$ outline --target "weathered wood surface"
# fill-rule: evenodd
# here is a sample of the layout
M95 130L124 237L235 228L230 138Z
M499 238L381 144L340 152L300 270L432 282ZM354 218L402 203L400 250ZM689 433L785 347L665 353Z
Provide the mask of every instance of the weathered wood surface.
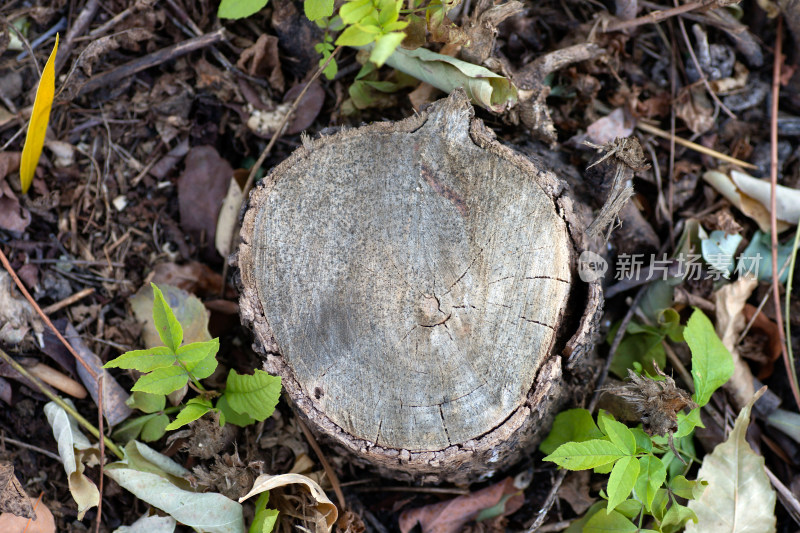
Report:
M368 461L415 476L436 472L438 479L461 479L500 466L531 443L560 399L561 364L553 349L560 338L563 343L562 320L573 283L575 248L565 220L569 206L558 201L563 185L552 175L492 140L459 91L424 114L396 124L381 123L309 142L278 167L252 195L243 225L239 262L243 288L242 315L269 356L267 368L283 375L285 389L314 428Z

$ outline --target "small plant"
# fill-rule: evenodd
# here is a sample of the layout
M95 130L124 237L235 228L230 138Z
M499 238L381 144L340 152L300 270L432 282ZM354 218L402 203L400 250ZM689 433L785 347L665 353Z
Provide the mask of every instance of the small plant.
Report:
M281 389L281 378L256 369L253 375L241 375L230 369L225 389L220 392L206 389L200 381L213 374L217 367L216 355L219 348L219 339L183 344L183 329L156 284L151 284L154 293L153 318L159 337L164 345L148 349L129 351L106 363L105 368L133 369L143 373L133 386L128 405L143 411L147 415L126 422L116 430L116 437L131 439L139 436L146 441L153 441L163 436L165 431L177 429L213 410L219 413L220 425L229 422L239 426L245 426L265 419L273 414ZM165 408L167 395L182 389L187 385L198 393L181 407ZM168 415L177 411L177 417L170 423Z
M644 415L645 427L630 428L602 410L595 420L587 409L573 409L558 414L551 432L539 447L547 455L544 459L569 470L594 469L595 473L609 474L607 489L600 494L606 500L595 504L576 525L586 530L621 531L636 531L643 527L646 517L652 518L651 529L663 533L672 533L682 529L688 520L698 521L694 512L676 499L697 499L704 490L702 484L685 478L692 464L696 460L692 438L695 427L703 427L700 418L700 408L708 403L714 391L727 381L733 373L733 362L730 354L717 336L709 319L700 310L695 310L682 332L692 354L692 375L695 391L691 398L658 370L655 376L640 376L631 370L632 382L614 392L626 397ZM693 407L688 414L683 413L684 407ZM671 334L676 334L673 323Z

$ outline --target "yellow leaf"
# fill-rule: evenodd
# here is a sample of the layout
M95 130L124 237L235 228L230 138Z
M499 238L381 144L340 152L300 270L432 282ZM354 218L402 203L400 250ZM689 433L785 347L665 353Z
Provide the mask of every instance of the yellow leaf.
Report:
M26 193L32 182L34 175L43 147L55 90L55 59L60 35L56 34L55 46L43 70L40 82L38 86L20 163L20 176L22 192Z

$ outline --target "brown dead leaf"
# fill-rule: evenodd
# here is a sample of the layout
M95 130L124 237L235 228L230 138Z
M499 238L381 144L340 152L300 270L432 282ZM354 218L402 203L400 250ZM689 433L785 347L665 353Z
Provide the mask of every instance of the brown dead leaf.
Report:
M585 512L597 499L590 496L589 492L590 490L590 471L580 471L570 472L561 486L558 492L558 496L569 504L577 515L583 515Z
M318 483L304 475L291 473L289 474L275 475L263 474L256 479L251 490L246 495L239 499L239 503L259 493L290 485L297 484L303 486L313 499L315 503L314 507L319 517L318 523L323 526L322 530L330 532L338 517L338 511L336 507L328 498Z
M8 405L12 405L12 391L11 384L7 380L0 376L0 399Z
M278 47L279 40L275 35L262 34L255 43L243 51L237 63L237 66L252 76L266 78L273 89L279 92L283 92L285 87L285 80L281 68Z
M628 118L622 108L617 108L610 114L597 120L587 128L587 136L589 141L599 145L604 145L613 141L617 138L625 138L630 136L633 131L633 122Z
M691 131L697 134L702 134L710 130L714 127L715 121L713 115L713 108L707 96L704 87L684 87L680 89L677 96L675 109L676 115L684 121Z
M433 102L441 92L436 88L428 83L422 82L417 88L410 92L408 96L411 103L415 110L419 112L422 106Z
M142 28L131 28L123 32L98 38L90 41L86 48L79 56L78 64L89 78L93 75L93 67L100 59L105 57L111 52L118 49L124 43L128 49L133 49L132 43L153 39L153 34Z
M169 262L157 264L148 280L160 286L164 284L172 285L203 298L213 295L219 295L222 288L222 276L203 263L192 261L184 265Z
M233 170L229 163L221 157L213 146L198 146L191 149L186 156L186 166L178 181L178 198L181 221L181 227L199 243L204 243L205 256L212 259L216 253L214 245L217 219Z
M22 342L28 332L32 328L36 334L42 333L44 328L35 311L28 301L20 294L10 276L4 270L0 275L0 342L12 345L16 345Z
M306 93L300 101L294 114L285 132L286 135L291 135L299 133L309 127L314 121L320 112L324 103L325 93L320 84L315 81L311 85ZM286 94L283 99L284 103L288 103L293 102L307 84L303 83L291 88Z
M4 533L55 533L56 531L54 518L52 513L44 503L35 500L31 498L30 502L36 513L36 520L32 520L5 512L0 515L0 530Z
M725 347L730 351L734 364L734 374L722 387L731 395L732 402L737 410L741 410L748 403L755 393L752 374L748 365L740 356L737 344L738 338L746 323L743 312L746 301L758 284L757 280L750 278L743 277L728 285L724 286L714 294L712 298L716 308L716 332Z
M0 152L0 179L1 179L10 174L16 172L19 168L21 153L19 152Z
M781 356L780 332L776 323L771 320L763 313L758 313L751 327L750 333L745 338L742 344L751 336L759 333L768 339L766 343L758 343L758 347L764 354L765 362L763 362L757 376L759 380L763 380L771 376L774 369L774 364ZM745 304L744 309L744 318L747 324L752 320L757 311L756 307L749 304Z
M30 518L36 519L36 514L28 496L15 476L13 464L6 461L0 461L0 512L7 512L19 517Z
M409 533L416 524L420 524L423 533L459 533L466 524L476 519L482 511L503 503L505 507L501 515L507 515L511 514L520 508L524 502L524 497L521 490L515 486L514 478L509 477L502 481L473 493L457 497L448 501L433 504L403 512L399 519L399 526L402 533Z
M4 178L0 183L0 229L6 230L19 237L25 230L31 222L31 214L27 209L21 206L19 201L7 181Z

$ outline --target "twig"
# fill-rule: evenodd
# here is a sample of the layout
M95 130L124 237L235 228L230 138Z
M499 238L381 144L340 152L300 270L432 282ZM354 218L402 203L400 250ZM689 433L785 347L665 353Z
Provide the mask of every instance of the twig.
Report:
M99 439L99 448L100 454L99 463L100 475L99 473L98 499L99 500L96 520L96 528L95 533L100 533L100 529L102 514L102 506L104 482L105 444L104 439ZM98 380L98 392L97 390L99 416L98 429L100 434L104 435L103 399L104 382L103 374Z
M78 96L84 95L107 85L115 84L144 70L189 53L221 42L226 39L226 31L223 27L216 31L193 38L163 49L149 55L131 61L109 71L90 78L80 90Z
M7 27L14 31L14 32L23 44L27 51L30 55L33 63L37 71L37 77L41 79L41 70L33 52L31 45L27 38L12 24L7 24Z
M755 165L742 161L733 157L684 139L675 135L671 135L667 132L648 123L640 121L636 124L636 128L668 140L674 140L675 143L698 152L728 163L734 164L744 168L757 169Z
M343 513L346 508L346 502L338 477L325 456L316 440L309 430L305 425L300 418L296 418L297 423L307 440L319 459L328 478L331 483L339 504L340 512Z
M59 461L61 460L59 456L47 450L6 436L0 435L0 443L4 444L6 442L19 447L29 449L36 452L56 460Z
M113 441L101 434L98 429L94 426L61 398L49 390L39 379L32 375L21 365L0 348L0 357L10 364L16 370L32 382L42 393L61 407L97 439L101 439L105 441L105 445L120 459L124 458L122 452Z
M42 311L48 315L52 314L77 302L85 297L94 293L95 289L90 287L82 290L62 300L44 308Z
M774 304L775 319L778 326L780 345L787 372L787 375L796 404L800 408L800 389L798 385L796 371L786 347L787 338L784 334L782 310L780 303L778 267L778 253L776 203L778 164L778 130L777 125L781 68L783 60L782 51L782 42L783 20L779 15L778 21L774 54L770 124L770 144L771 152L770 175L771 186L770 205L772 273L772 292Z
M607 25L602 31L608 33L636 27L645 24L655 24L672 17L699 9L706 8L718 4L717 0L700 0L662 11L654 11L646 15L630 20L613 22Z
M241 205L245 202L254 183L256 174L283 132L290 118L296 110L300 102L313 82L316 81L328 65L338 53L342 46L338 46L331 54L324 63L320 66L295 99L290 108L281 121L272 137L260 155L258 159L251 168L242 192L242 203L237 207L237 212L241 209ZM222 275L223 282L220 294L220 297L224 297L225 285L225 280L227 279L228 261L224 260ZM233 225L229 241L232 249L239 229L238 219L237 222Z
M99 0L88 0L78 16L67 33L61 45L60 54L57 55L55 65L55 73L57 77L71 53L76 38L85 32L94 18L99 7Z
M87 371L96 382L98 375L91 366L83 360L70 344L56 328L35 300L31 296L12 267L4 252L0 248L0 261L12 278L23 295L33 307L39 316L52 331L59 340L75 358Z

